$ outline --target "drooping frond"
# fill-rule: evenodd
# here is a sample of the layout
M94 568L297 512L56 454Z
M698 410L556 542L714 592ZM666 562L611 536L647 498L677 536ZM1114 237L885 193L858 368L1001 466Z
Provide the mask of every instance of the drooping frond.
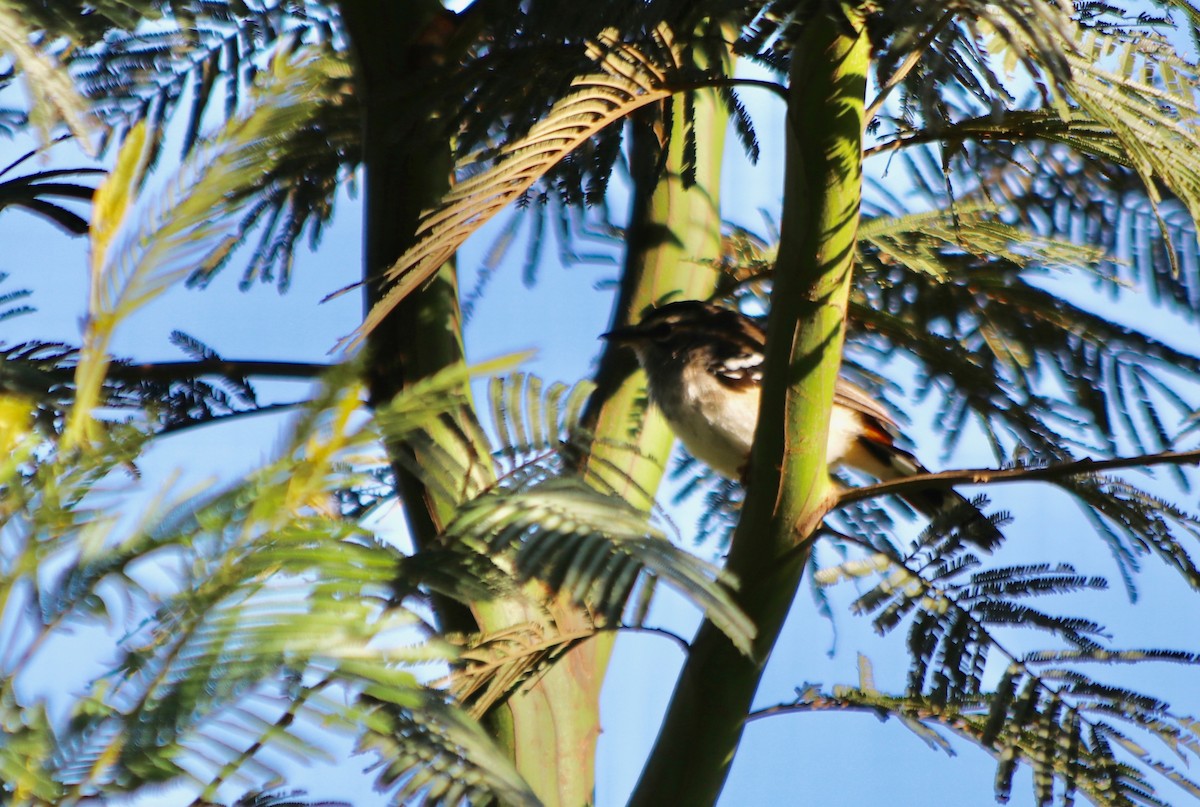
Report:
M820 712L865 712L881 719L896 719L933 750L954 751L943 732L951 732L997 753L999 761L995 783L996 799L1006 801L1012 796L1013 774L1020 763L1032 767L1035 804L1071 804L1078 795L1095 804L1128 807L1132 805L1166 805L1170 803L1158 797L1144 771L1160 772L1193 797L1200 793L1195 783L1152 758L1130 735L1101 718L1084 719L1087 709L1073 709L1062 700L1030 688L1029 680L1014 668L1005 673L997 690L957 703L938 703L921 694L891 694L878 689L868 673L856 686L836 686L825 692L814 685L798 691L796 699L752 713L753 720L775 715ZM1138 705L1161 713L1146 730L1170 748L1195 748L1198 739L1191 719L1167 715L1165 705L1144 701ZM1079 702L1096 702L1095 713L1104 714L1103 700L1082 685L1077 692ZM1104 697L1139 701L1136 693L1110 689ZM1124 760L1130 757L1144 765L1142 770ZM1164 657L1160 660L1190 662L1194 659ZM860 658L860 667L870 671L870 663Z
M156 149L164 132L160 130L184 98L190 99L184 131L182 154L188 155L214 116L223 124L237 117L263 68L264 57L288 50L290 41L327 49L337 35L337 18L324 3L268 1L249 4L207 0L174 0L159 5L160 16L149 25L134 16L110 28L99 42L88 36L78 37L68 62L74 79L92 103L96 114L112 129L125 132L143 120L151 126ZM207 114L219 98L222 107L218 116Z
M543 482L517 492L498 492L469 503L447 530L447 539L489 554L500 554L509 548L520 547L515 557L515 570L521 577L534 577L590 606L609 623L618 623L630 591L643 573L667 581L704 610L707 617L723 628L735 644L747 653L754 631L733 601L729 590L730 582L715 567L672 545L660 531L648 523L647 515L619 499L595 491L577 478L564 477Z
M1192 314L1196 311L1197 257L1194 221L1200 212L1200 104L1196 92L1200 68L1170 43L1171 20L1110 4L1076 4L1074 13L1050 3L970 4L972 14L945 12L955 22L945 26L903 81L898 117L880 122L879 142L867 151L887 156L914 143L942 143L939 189L951 189L960 200L1001 202L1004 219L1021 223L1044 236L1084 241L1107 250L1116 276L1125 271L1122 262L1136 267L1171 302ZM895 3L897 42L913 42L936 25L931 12L904 20L909 4ZM1053 59L1037 31L1056 32ZM1027 24L1040 16L1058 17L1043 29ZM1019 98L1004 88L1015 85L1029 88Z
M1054 109L1019 109L957 120L937 127L899 131L868 151L891 159L896 145L935 141L943 143L942 158L903 161L918 185L934 191L923 195L935 206L946 205L945 183L951 181L958 202L969 205L984 201L997 207L1005 219L1044 237L1072 239L1104 250L1105 268L1113 280L1145 280L1161 301L1191 315L1200 307L1197 276L1196 226L1183 197L1194 182L1195 129L1182 120L1172 127L1177 142L1171 148L1155 139L1155 154L1172 153L1170 166L1181 168L1172 180L1179 188L1168 187L1158 175L1147 183L1145 167L1135 166L1125 143L1113 127L1074 105L1065 117ZM1195 66L1181 65L1173 81L1185 89L1195 83ZM1158 123L1149 123L1155 138L1163 137ZM1127 126L1135 126L1138 118L1129 115ZM1154 170L1166 170L1161 161Z
M539 807L541 803L516 772L509 761L478 725L454 709L439 707L428 698L410 707L411 696L401 690L377 708L362 715L372 730L361 739L360 750L374 752L381 760L378 783L380 789L394 793L395 803L418 803L435 807L455 807L483 803L491 800L520 807ZM380 687L372 687L367 694L373 694Z
M969 164L985 179L977 184L956 170L956 190L962 200L985 196L1002 210L1005 219L1042 236L1075 239L1104 250L1104 257L1093 285L1119 295L1134 284L1147 288L1154 303L1192 317L1200 307L1200 283L1196 269L1200 261L1195 224L1179 202L1169 197L1157 205L1152 204L1136 171L1117 160L1100 160L1064 146L1037 141L1011 144L964 145L950 161L955 168ZM1031 181L1028 166L1034 166L1047 181Z
M427 395L405 396L376 409L377 424L383 438L390 443L408 448L394 460L401 463L424 485L446 501L460 503L480 494L495 481L493 461L503 461L502 452L495 454L476 448L489 446L490 442L473 417L459 421L441 416L449 409L443 397L431 398ZM510 369L526 357L517 354L472 367L472 374L485 375ZM547 424L542 420L539 424L549 442L564 437L557 429L573 427L571 422ZM529 388L542 408L540 385L534 383ZM513 377L517 390L522 389L525 376L518 374ZM410 388L424 391L430 382L420 381ZM557 385L548 392L555 401L560 392ZM543 409L557 415L554 404L549 402ZM434 389L442 396L447 392L439 383ZM511 446L509 453L511 459L520 449ZM459 374L459 380L465 382L469 376ZM515 402L524 401L519 391ZM426 405L427 400L434 400L435 406ZM523 410L518 410L517 417L524 417Z
M588 207L569 204L558 194L532 189L516 202L476 271L474 284L463 293L462 308L465 321L469 322L475 308L502 267L520 259L520 272L525 285L534 286L552 248L557 248L558 263L565 268L582 264L605 266L616 263L617 252L623 244L623 229L614 223L612 211L603 196L605 189L590 185L589 195L595 191L596 200L587 202ZM515 254L514 246L524 243L524 257Z
M563 98L519 140L503 148L494 165L454 186L438 207L423 218L418 230L418 241L384 274L389 287L355 332L343 342L343 346L355 346L410 292L419 287L443 264L473 232L528 189L545 172L610 124L621 121L635 110L671 95L664 67L648 61L637 49L612 40L600 41L593 52L601 72L579 77L571 82L571 92ZM665 28L659 36L669 35Z
M1163 39L1155 37L1112 37L1091 31L1082 37L1077 50L1069 56L1072 70L1072 96L1084 113L1114 133L1127 159L1142 179L1150 202L1156 206L1164 200L1159 187L1164 186L1183 204L1193 221L1200 220L1200 97L1195 89L1200 85L1200 67L1181 58Z
M636 588L648 593L657 580L670 584L725 629L736 645L747 650L754 631L733 600L732 582L712 565L673 545L645 512L635 509L622 498L589 486L574 468L589 438L579 432L579 417L591 385L545 385L533 375L516 374L494 379L489 387L495 441L479 435L481 445L493 444L491 457L460 458L434 450L438 442L428 437L446 424L415 411L403 419L404 430L388 407L381 411L381 423L388 438L419 446L427 460L410 468L430 489L442 491L461 503L438 541L402 561L404 583L396 592L400 598L432 592L465 602L528 597L528 585L541 586L588 609L586 626L559 625L554 608L537 610L543 617L496 632L462 637L463 648L455 671L446 679L451 691L479 716L540 675L577 644L594 636L597 630L619 627L637 608L630 609L630 595ZM475 490L445 488L454 480L469 479L470 464L495 461L498 481Z
M1200 541L1200 517L1123 479L1099 476L1079 476L1055 480L1055 484L1072 494L1084 509L1092 526L1108 545L1124 577L1127 587L1133 590L1132 574L1140 569L1140 558L1151 554L1182 577L1192 589L1200 589L1200 567L1197 563L1196 552L1184 544L1183 540Z

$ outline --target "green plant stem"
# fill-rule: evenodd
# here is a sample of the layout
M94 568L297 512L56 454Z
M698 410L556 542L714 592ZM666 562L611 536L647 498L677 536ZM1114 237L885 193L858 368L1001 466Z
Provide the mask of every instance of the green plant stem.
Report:
M692 117L687 121L684 97L677 95L663 103L671 106L669 117L657 106L638 115L632 124L631 165L634 187L622 281L613 316L613 328L637 321L647 308L673 299L707 299L716 288L718 274L714 264L722 252L719 190L728 113L716 91L709 89L696 92L691 97ZM658 409L647 409L646 384L632 352L618 345L608 345L602 355L596 378L597 386L584 414L584 424L596 437L587 456L585 471L597 485L648 511L663 477L674 437ZM573 650L568 660L580 686L589 690L590 712L577 719L592 719L598 737L600 692L617 634L605 631ZM685 144L691 127L697 144L692 184L685 183L688 156ZM720 72L730 73L733 57L727 56ZM670 132L664 129L664 117L672 121Z
M672 131L664 133L662 110L649 110L634 122L631 155L634 190L622 281L612 320L613 329L638 321L646 309L675 299L708 299L716 288L718 273L714 265L721 252L719 184L728 115L714 91L698 93L693 101L695 137L699 144L693 185L684 183L686 128L683 99L677 95L667 102L672 105ZM589 455L587 470L601 485L626 497L631 503L648 510L665 469L674 437L658 409L647 407L646 383L632 350L612 344L604 350L596 377L597 387L584 413L584 425L598 437ZM655 173L660 162L665 162L661 176Z
M697 93L694 121L701 150L694 185L686 187L683 180L684 121L682 97L672 97L674 126L663 154L662 116L656 109L635 121L631 159L636 177L627 251L620 292L614 313L614 327L637 320L648 307L672 299L708 298L715 288L717 270L701 261L717 259L720 249L719 183L722 153L728 117L714 92ZM602 487L649 511L664 472L674 438L657 408L647 410L645 381L630 350L611 345L603 354L596 379L598 385L584 416L586 425L597 437L588 456L586 472ZM591 689L591 715L598 733L600 692L616 635L603 633L572 651L579 686ZM661 178L652 174L660 156L667 162Z
M769 324L764 395L750 468L747 503L731 544L727 567L741 582L737 601L757 627L753 658L740 654L718 628L708 621L701 626L677 684L663 727L630 803L642 807L666 804L702 805L715 803L723 786L763 670L795 596L808 555L804 545L836 498L825 467L825 446L834 385L839 365L861 193L861 142L869 42L856 17L837 21L820 15L809 22L793 52L782 229Z

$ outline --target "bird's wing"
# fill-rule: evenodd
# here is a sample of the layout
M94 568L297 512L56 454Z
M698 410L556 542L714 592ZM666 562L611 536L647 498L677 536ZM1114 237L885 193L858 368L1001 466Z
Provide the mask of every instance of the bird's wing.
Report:
M835 386L834 399L834 404L843 406L872 418L889 429L898 429L898 425L888 411L877 399L862 388L843 378L839 377Z
M710 347L708 370L723 385L739 390L761 385L765 346L765 334L753 321L743 315L729 311L721 333L723 338L713 341Z

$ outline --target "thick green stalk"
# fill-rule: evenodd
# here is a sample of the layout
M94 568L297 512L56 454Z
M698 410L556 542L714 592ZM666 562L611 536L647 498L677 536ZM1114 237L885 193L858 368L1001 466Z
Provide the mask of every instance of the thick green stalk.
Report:
M682 98L673 99L673 127L663 155L662 116L656 111L635 121L631 153L635 182L622 283L614 314L614 327L635 321L648 306L668 300L710 297L717 283L717 270L710 262L719 258L721 248L718 191L728 114L715 92L701 92L693 100L693 125L698 145L694 184L686 187L683 180L685 127ZM588 455L586 472L602 487L649 511L662 478L674 437L657 409L647 411L645 381L630 350L611 345L603 354L596 378L597 386L583 419L596 438ZM593 760L599 731L599 698L616 634L604 632L577 648L552 671L564 670L572 679L584 708L570 719L589 724ZM661 177L654 172L661 157L666 159Z
M672 98L672 132L663 132L663 114L655 108L633 122L631 160L634 187L624 268L612 324L614 329L637 321L648 307L672 300L709 298L716 287L718 273L715 264L721 253L719 186L728 114L715 91L694 93L692 122L684 123L684 98ZM586 409L583 422L597 437L588 460L588 472L638 506L649 509L665 468L674 437L657 409L647 409L646 383L632 351L614 344L604 351L596 377L597 388ZM698 143L693 185L684 185L686 128L691 125ZM661 176L655 169L663 163Z
M742 581L737 601L758 627L753 659L742 655L712 623L703 623L693 643L658 739L630 803L647 807L665 804L714 804L727 776L761 674L794 599L809 550L808 540L834 500L825 462L828 419L839 365L861 193L861 136L869 47L859 19L835 21L822 16L810 21L794 50L788 105L787 156L780 251L774 278L762 408L751 463L747 503L732 542L726 567Z
M635 124L633 155L635 177L656 177L636 182L625 266L615 317L617 325L636 319L645 308L662 300L707 297L715 288L717 272L710 263L720 255L720 221L717 194L728 114L714 91L694 94L692 121L685 122L683 98L675 98L670 136L662 130L662 116L652 114ZM575 648L548 671L535 688L512 699L517 766L547 803L573 807L593 803L595 748L600 732L599 700L615 634L604 632ZM588 456L586 471L606 487L648 510L665 468L673 437L658 412L645 419L645 386L632 353L624 349L606 349L597 376L598 388L589 403L584 422L598 438ZM557 629L566 632L590 627L590 617L561 599L551 603ZM683 184L686 126L694 126L698 143L694 185ZM664 173L658 178L653 169L665 159Z

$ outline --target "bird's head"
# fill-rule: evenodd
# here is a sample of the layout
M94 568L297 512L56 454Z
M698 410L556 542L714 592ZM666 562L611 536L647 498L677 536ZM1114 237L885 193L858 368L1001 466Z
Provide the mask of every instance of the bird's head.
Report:
M700 347L731 340L748 342L751 346L761 349L763 333L747 317L733 310L697 300L687 300L669 303L651 310L636 324L616 328L601 336L612 343L627 346L636 352L643 365L650 361L678 358Z

